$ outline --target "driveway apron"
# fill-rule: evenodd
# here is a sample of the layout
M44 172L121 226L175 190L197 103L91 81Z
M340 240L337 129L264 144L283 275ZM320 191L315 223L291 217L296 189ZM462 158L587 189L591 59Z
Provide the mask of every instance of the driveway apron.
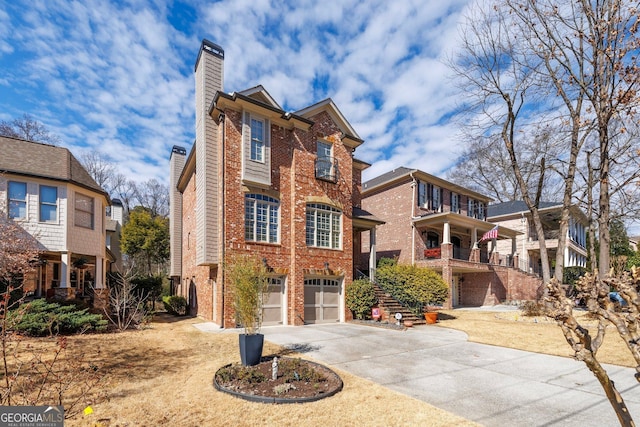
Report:
M619 426L614 412L596 378L583 363L572 359L468 342L463 332L432 325L414 327L404 331L350 324L325 324L300 327L275 326L261 328L266 340L305 354L319 362L330 365L487 426ZM621 393L632 415L640 419L640 386L634 379L634 369L605 365L607 371Z

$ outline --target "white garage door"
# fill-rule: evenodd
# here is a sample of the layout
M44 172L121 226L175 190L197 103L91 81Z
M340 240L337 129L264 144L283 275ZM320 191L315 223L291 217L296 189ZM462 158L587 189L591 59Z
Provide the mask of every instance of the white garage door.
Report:
M317 323L338 322L340 319L340 281L335 279L321 278L309 278L304 280L304 297L305 307L304 311L305 317L305 323Z
M264 295L263 314L263 325L279 325L283 324L284 280L283 278L269 278L268 292Z

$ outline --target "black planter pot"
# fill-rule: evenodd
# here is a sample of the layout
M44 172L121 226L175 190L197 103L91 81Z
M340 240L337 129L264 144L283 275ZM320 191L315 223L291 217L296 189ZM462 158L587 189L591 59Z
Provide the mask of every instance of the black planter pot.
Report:
M249 335L245 334L239 334L239 343L241 360L242 366L253 366L259 364L261 359L264 339L264 334L258 334Z

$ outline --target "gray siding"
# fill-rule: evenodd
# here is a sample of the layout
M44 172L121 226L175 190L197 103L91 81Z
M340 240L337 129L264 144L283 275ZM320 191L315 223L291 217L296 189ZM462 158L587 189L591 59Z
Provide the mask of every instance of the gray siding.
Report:
M182 244L182 195L177 188L177 183L185 164L186 155L180 153L172 152L170 160L170 256L170 276L181 276Z
M251 160L251 119L252 115L248 112L244 112L243 117L242 135L243 143L243 180L254 183L271 186L271 175L270 171L271 167L270 130L270 121L254 114L254 118L264 120L265 143L264 158L264 162L259 162Z
M219 223L218 206L219 167L218 146L218 127L208 113L209 108L216 91L221 91L223 87L223 60L217 56L203 50L196 71L196 159L197 163L196 172L196 261L198 265L219 263L218 244Z

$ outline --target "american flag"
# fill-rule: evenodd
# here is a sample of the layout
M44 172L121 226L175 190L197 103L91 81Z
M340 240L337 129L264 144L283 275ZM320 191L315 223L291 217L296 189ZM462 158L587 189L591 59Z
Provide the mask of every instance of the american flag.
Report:
M496 224L496 226L487 232L483 234L483 235L479 242L485 241L486 240L497 239L498 235L498 227Z

